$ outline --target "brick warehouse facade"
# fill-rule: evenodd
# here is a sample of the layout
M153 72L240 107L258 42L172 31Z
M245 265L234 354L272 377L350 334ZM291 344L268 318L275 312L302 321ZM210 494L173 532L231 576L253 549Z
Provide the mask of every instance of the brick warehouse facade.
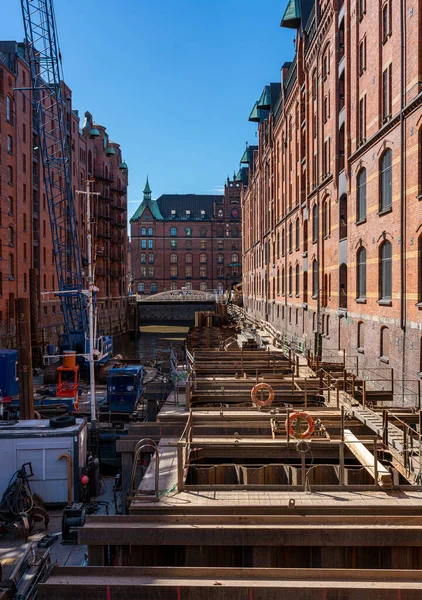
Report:
M37 134L32 122L32 109L27 96L14 89L31 86L29 67L25 60L23 44L12 42L0 42L0 298L0 347L13 347L15 343L14 298L30 296L30 269L37 269L37 275L35 283L37 306L31 305L31 310L36 311L40 327L39 336L41 345L57 342L62 329L62 319L59 299L47 293L56 289L57 281L50 227ZM94 225L96 259L96 285L100 288L98 306L99 328L106 333L126 331L127 283L127 195L128 169L122 159L119 145L109 140L105 128L92 122L92 116L87 112L81 129L78 112L72 108L72 91L64 84L67 143L71 149L71 169L82 259L86 258L86 199L77 191L86 190L86 177L96 177L92 190L101 194L94 197L92 209Z
M397 382L402 382L400 403L416 401L417 380L422 371L422 203L422 2L351 0L290 0L281 24L296 30L296 57L282 68L282 83L266 86L249 119L258 123L259 146L250 151L249 186L242 191L243 231L243 295L248 312L273 324L275 328L313 349L316 331L322 334L323 353L335 353L342 348L361 369L374 369L381 379L392 366Z
M148 181L145 188L143 201L131 219L131 264L134 293L147 294L183 288L224 292L241 282L241 218L240 195L242 170L238 176L226 182L223 196L186 194L182 195L166 194L153 201Z

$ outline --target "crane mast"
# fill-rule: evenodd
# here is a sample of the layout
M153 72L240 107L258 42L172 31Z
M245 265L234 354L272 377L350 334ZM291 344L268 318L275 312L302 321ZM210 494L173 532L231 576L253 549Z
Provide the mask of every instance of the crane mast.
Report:
M25 34L25 45L31 73L31 87L34 125L38 134L40 153L43 167L45 190L48 206L58 283L57 294L60 298L64 323L64 345L70 348L85 352L88 319L86 305L86 297L83 293L83 276L74 201L72 190L70 142L71 129L71 121L66 119L67 99L63 97L63 77L59 44L52 0L21 0Z

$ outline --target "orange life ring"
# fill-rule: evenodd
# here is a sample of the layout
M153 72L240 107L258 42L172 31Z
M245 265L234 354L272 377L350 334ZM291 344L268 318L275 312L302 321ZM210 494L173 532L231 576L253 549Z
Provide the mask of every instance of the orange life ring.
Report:
M304 439L309 438L313 433L315 429L315 426L313 418L305 412L296 412L291 414L285 423L286 431L288 430L290 437ZM303 419L307 421L308 427L306 431L297 436L293 426L298 419Z
M274 390L271 385L266 383L262 382L255 385L251 391L251 398L254 405L258 407L266 407L271 405L274 399ZM258 393L262 390L267 390L269 394L267 400L258 399Z

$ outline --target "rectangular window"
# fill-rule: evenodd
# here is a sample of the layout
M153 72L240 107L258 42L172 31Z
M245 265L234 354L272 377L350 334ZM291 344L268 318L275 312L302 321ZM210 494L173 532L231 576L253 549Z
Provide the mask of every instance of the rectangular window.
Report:
M391 117L392 113L392 64L390 64L388 68L384 70L382 77L382 116L384 122Z
M146 267L141 267L140 270L140 276L142 277L146 277Z
M363 144L366 140L366 95L360 99L359 104L359 142Z
M23 140L22 140L25 144L26 142L26 124L23 124Z
M205 250L207 246L207 244L206 240L201 240L200 243L200 248L201 250Z
M13 116L12 109L12 102L10 96L6 96L6 117L7 121L11 124L13 123L13 121L12 114Z
M23 258L25 262L27 259L27 245L25 242L23 245Z
M200 277L202 278L206 278L207 276L207 267L201 265L200 268Z
M23 172L26 172L27 168L26 154L24 152L22 158L23 168Z
M359 73L361 76L366 69L366 37L364 37L360 43L359 48Z
M178 276L178 270L177 266L171 266L170 269L170 277L173 278L177 278Z
M150 277L154 277L154 267L150 267L152 266L148 267L148 276Z
M188 277L191 278L192 276L192 266L186 266L185 269L185 277L188 278Z
M142 249L146 249L147 245L147 241L143 239L142 241L141 239L141 247Z
M177 240L170 240L170 248L172 248L176 249L177 247Z

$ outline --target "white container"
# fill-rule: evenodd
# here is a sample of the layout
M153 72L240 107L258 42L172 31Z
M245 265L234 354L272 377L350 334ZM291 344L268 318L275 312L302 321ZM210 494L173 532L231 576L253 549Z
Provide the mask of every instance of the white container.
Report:
M64 428L54 429L49 426L49 420L35 420L21 421L14 425L0 426L0 497L2 496L13 474L25 463L31 462L34 476L29 478L30 485L32 492L40 495L46 503L52 503L67 504L68 494L68 463L67 459L58 460L61 454L69 454L72 460L72 501L79 501L79 487L80 469L86 465L87 425L85 419L76 419L76 425Z

